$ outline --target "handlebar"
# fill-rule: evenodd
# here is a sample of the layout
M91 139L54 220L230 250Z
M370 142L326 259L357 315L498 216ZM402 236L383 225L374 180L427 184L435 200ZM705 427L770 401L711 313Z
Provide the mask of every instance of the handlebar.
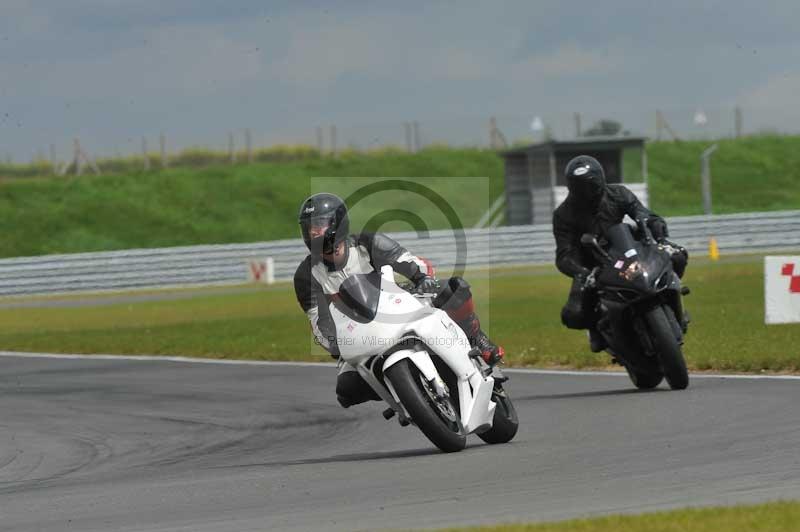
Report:
M406 291L419 298L432 298L436 297L437 293L419 291L413 283L409 282L405 283L398 284L399 288Z

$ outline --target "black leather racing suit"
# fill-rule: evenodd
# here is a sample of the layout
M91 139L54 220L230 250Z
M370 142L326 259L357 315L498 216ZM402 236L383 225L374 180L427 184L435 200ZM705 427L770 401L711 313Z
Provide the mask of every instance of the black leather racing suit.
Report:
M426 277L433 277L433 268L429 262L413 255L391 238L381 233L364 233L349 236L347 241L348 251L344 265L337 269L334 265L308 255L297 269L294 278L294 287L298 302L309 319L316 342L327 350L335 358L339 357L335 326L329 310L329 304L338 292L343 281L350 275L378 271L385 265L391 265L396 272L417 283ZM472 343L477 334L482 334L479 321L475 313L469 285L462 278L454 277L449 280L445 287L433 301L434 305L446 311L465 332ZM372 399L380 399L352 366L340 360L336 391L340 403L345 407Z
M594 212L583 206L570 195L553 213L553 231L556 242L556 266L563 273L573 279L567 303L563 308L561 316L563 324L570 328L581 329L593 327L597 318L593 310L596 303L596 294L591 290L583 290L585 278L597 264L591 253L581 245L580 238L585 232L601 236L611 226L622 222L626 214L633 219L646 218L655 239L659 240L669 236L666 223L661 217L644 207L632 192L622 185L607 185L606 190ZM685 250L672 255L673 265L679 276L683 275L688 257Z

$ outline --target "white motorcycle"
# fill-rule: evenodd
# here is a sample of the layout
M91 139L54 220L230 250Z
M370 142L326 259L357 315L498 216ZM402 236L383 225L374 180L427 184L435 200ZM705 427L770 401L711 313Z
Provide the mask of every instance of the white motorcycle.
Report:
M518 428L518 418L510 398L501 384L507 380L498 367L488 367L477 349L472 349L464 332L445 312L432 306L432 294L413 294L396 284L391 266L384 266L380 272L352 275L341 284L339 295L329 306L336 326L340 355L349 364L356 368L361 376L390 407L383 414L387 420L397 415L401 425L415 424L441 451L454 452L465 448L467 434L475 433L486 443L506 443L514 437Z

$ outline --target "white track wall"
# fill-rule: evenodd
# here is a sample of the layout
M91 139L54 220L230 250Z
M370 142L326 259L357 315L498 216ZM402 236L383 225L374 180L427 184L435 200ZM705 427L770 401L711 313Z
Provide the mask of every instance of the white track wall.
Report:
M212 245L29 257L0 260L0 296L31 295L87 291L145 289L174 286L195 286L245 283L248 279L248 261L262 261L271 256L274 260L274 276L277 281L291 279L297 266L307 253L301 239L248 244ZM465 268L553 263L554 257L554 241L550 225L503 227L491 229L437 230L421 237L415 233L397 233L391 235L411 251L432 261L443 274ZM800 211L669 218L668 223L672 240L685 246L691 254L707 255L709 238L716 237L721 253L749 253L800 250Z

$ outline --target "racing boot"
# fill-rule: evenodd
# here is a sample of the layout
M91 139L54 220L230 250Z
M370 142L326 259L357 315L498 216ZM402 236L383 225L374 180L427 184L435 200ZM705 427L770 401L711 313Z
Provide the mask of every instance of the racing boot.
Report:
M474 303L469 284L463 279L459 277L453 277L448 280L443 290L436 297L433 302L435 307L443 309L464 332L469 340L471 347L479 349L484 360L492 367L503 359L505 351L490 340L480 327L480 321L475 311Z
M474 339L470 338L470 342L481 351L482 358L491 368L504 360L504 351L503 347L497 345L489 339L487 335L483 331L479 329L477 334Z
M480 321L478 317L474 312L470 312L467 316L459 320L454 320L459 327L465 332L470 343L471 347L479 349L484 360L489 366L493 366L503 360L504 354L504 349L492 342L480 327Z

